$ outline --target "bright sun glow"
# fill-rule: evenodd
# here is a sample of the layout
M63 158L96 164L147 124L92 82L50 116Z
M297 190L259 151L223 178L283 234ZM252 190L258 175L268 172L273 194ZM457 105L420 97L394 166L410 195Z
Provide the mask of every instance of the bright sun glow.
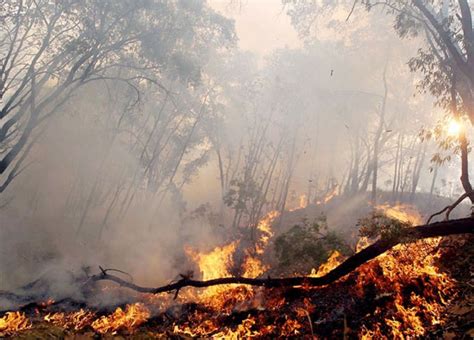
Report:
M449 136L458 136L461 130L461 124L456 120L451 120L448 124L447 128L447 132Z

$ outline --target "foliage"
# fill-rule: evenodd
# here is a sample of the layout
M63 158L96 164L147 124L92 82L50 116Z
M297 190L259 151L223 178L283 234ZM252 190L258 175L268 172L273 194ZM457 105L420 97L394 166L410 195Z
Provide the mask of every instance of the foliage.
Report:
M359 235L362 237L366 237L370 239L374 239L379 238L385 240L398 240L404 236L406 228L411 226L411 223L403 222L399 220L388 217L381 213L375 212L367 217L363 218L358 221L359 231Z
M240 180L232 180L230 183L232 187L228 191L224 197L224 202L227 206L232 208L236 210L248 211L253 205L259 203L263 199L258 184L252 179L246 181Z
M473 120L472 107L473 103L472 98L473 76L472 63L473 50L472 19L468 1L464 0L454 1L441 1L419 0L408 1L400 0L387 0L383 1L369 0L362 0L360 4L368 11L378 8L385 14L392 16L394 29L401 38L425 37L425 43L419 48L416 56L410 59L408 65L412 72L419 72L423 76L417 85L420 92L430 92L436 99L438 105L444 108L448 108L450 101L450 94L454 78L458 83L455 88L464 103L459 109L468 113ZM322 13L336 13L343 11L350 13L356 12L349 4L357 5L357 1L333 1L283 0L295 28L303 35L311 35L311 26L315 26ZM340 17L337 25L331 21L325 26L334 26L341 25L342 21Z
M21 1L17 0L3 1L0 10L0 97L3 101L0 105L0 174L11 168L9 178L0 189L1 192L15 175L23 159L22 154L27 154L38 126L59 112L59 108L65 104L75 95L93 82L108 86L119 83L128 86L136 99L135 104L142 100L143 94L154 85L162 92L168 92L163 83L167 81L177 83L182 87L182 92L189 91L202 80L202 68L207 63L210 53L224 50L235 42L233 23L216 13L202 1L118 0ZM191 176L195 168L206 161L204 157L194 165L190 164L186 170L187 175ZM118 118L117 128L121 127L125 113ZM136 105L129 105L126 112ZM17 160L16 166L9 166ZM162 99L154 97L154 102Z
M420 131L419 135L422 141L429 140L434 140L439 151L433 154L431 161L435 166L439 166L451 161L453 154L461 154L461 145L459 142L459 133L449 133L449 126L454 123L459 125L460 133L464 133L465 127L469 125L467 116L463 116L461 119L455 120L449 115L445 115L441 120L437 121L433 128L424 128ZM468 152L470 152L470 148L468 148Z
M290 274L299 273L308 273L314 268L318 267L327 260L335 249L344 254L351 254L351 249L336 232L328 230L327 220L325 216L321 216L310 223L307 219L303 220L301 224L295 225L290 229L276 238L274 246L278 262L278 269L280 273Z

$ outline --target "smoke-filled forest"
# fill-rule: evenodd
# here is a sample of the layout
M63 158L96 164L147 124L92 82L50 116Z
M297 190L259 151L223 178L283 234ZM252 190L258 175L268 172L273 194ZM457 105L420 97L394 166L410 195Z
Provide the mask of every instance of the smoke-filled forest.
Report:
M471 142L474 119L474 3L467 0L0 0L0 337L25 339L168 338L440 339L469 339L474 337L474 190L472 186Z

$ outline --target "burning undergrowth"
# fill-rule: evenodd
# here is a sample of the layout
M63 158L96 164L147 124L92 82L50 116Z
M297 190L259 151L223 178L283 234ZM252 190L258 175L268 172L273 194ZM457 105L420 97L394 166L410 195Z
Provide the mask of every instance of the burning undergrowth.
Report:
M265 288L234 284L213 286L201 289L183 288L178 293L141 294L105 281L92 286L83 283L84 294L89 296L121 296L118 304L99 307L69 299L28 304L16 311L9 311L0 318L0 336L33 334L37 337L47 338L53 334L60 336L69 333L81 333L92 336L96 334L121 334L152 337L208 337L223 338L258 337L322 337L345 336L367 338L393 338L420 337L429 335L442 336L447 317L445 313L451 301L455 300L459 290L457 280L444 269L442 264L449 252L459 251L458 258L469 241L464 238L433 239L398 245L334 283L317 288L306 285L288 288ZM204 254L188 247L185 253L196 263L203 280L233 276L236 265L234 255L239 250L239 241L233 241ZM262 257L273 235L270 227L277 214L272 212L263 219L257 227L260 237L255 248L247 252L238 263L241 274L246 277L260 277L268 272L268 265L263 262ZM324 275L337 266L345 259L344 255L334 251L326 263L306 274L317 277ZM412 215L406 220L394 215L396 211L405 214L400 208L381 207L390 218L399 218L400 223L408 224ZM370 243L369 238L361 238L358 245L359 251ZM180 274L191 278L193 272Z

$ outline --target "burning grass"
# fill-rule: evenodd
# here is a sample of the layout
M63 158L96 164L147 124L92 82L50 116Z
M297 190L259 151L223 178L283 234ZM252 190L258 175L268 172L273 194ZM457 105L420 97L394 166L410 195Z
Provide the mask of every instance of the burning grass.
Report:
M430 335L443 336L447 307L457 296L458 282L440 267L447 244L460 251L459 256L463 256L462 249L470 243L465 237L454 240L437 238L398 246L360 267L345 277L332 284L317 288L304 286L289 288L276 288L268 289L235 284L215 286L197 290L184 288L175 301L171 294L139 294L136 298L137 302L119 307L109 312L88 308L71 311L50 311L62 307L54 303L41 304L31 313L11 312L0 318L0 336L38 331L38 325L50 324L62 329L64 333L105 334L143 335L161 337L165 336L230 338L255 337L259 338L278 337L338 337L347 336L363 338L403 338L424 337ZM204 254L188 248L187 255L194 260L204 280L230 276L233 265L233 255L239 244L235 241ZM247 252L241 270L247 276L259 276L267 270L258 255L252 256ZM324 264L312 271L311 276L322 276L341 263L345 257L335 251ZM260 245L266 247L272 234L270 224L277 214L269 214L262 221ZM399 207L387 210L394 215L409 221L411 217ZM357 248L361 250L370 243L363 238ZM113 290L123 290L114 286L107 286ZM34 334L38 338L47 338L40 334Z

